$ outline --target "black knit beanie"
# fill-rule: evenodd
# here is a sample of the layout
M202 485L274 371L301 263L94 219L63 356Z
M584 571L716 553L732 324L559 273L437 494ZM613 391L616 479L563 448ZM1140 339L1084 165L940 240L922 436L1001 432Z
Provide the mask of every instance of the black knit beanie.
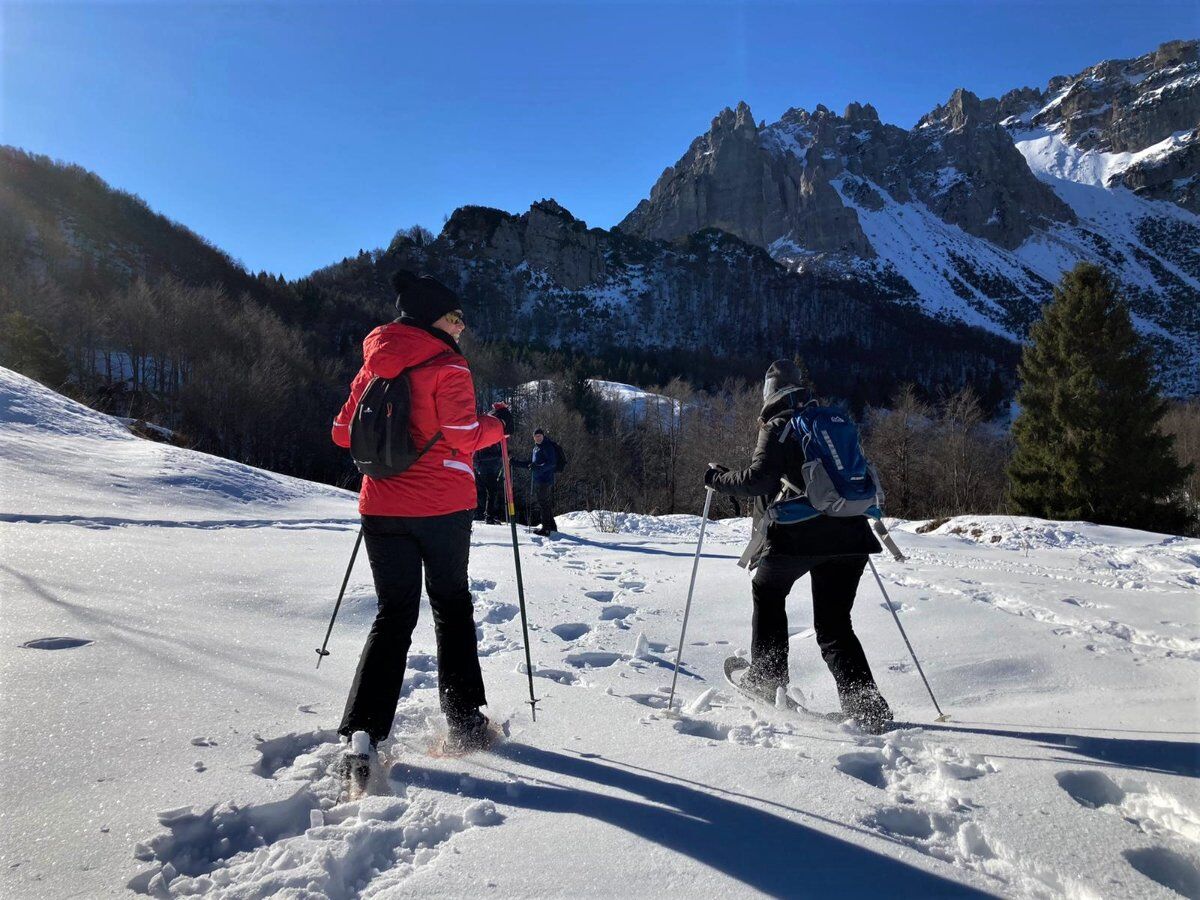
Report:
M392 284L397 293L396 305L401 314L414 320L421 324L428 326L448 312L462 309L461 301L455 293L431 276L420 276L408 270L401 270L392 275Z
M810 386L798 366L792 360L784 358L774 361L767 370L764 380L763 389L764 408L786 394L798 390L807 390Z

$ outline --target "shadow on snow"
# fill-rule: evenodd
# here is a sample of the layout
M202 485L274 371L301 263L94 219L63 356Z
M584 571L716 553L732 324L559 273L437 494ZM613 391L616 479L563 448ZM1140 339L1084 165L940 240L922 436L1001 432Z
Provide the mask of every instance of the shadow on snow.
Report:
M827 834L789 818L694 787L597 761L509 742L493 749L493 754L556 775L640 795L645 802L551 782L532 783L523 776L517 797L508 794L509 780L472 777L470 789L465 789L457 773L402 764L403 777L410 783L451 794L460 793L506 805L540 811L593 817L709 866L752 888L773 896L841 894L887 896L989 896L971 886L951 881L847 840ZM797 810L798 814L842 827L847 825Z

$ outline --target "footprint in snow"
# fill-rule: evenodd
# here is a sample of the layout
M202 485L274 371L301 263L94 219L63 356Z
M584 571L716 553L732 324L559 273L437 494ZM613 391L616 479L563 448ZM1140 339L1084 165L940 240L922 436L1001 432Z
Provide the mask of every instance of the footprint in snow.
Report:
M260 741L256 747L261 759L252 767L253 773L265 778L274 778L282 770L292 766L298 757L308 753L323 744L340 741L336 731L329 729L321 729L312 731L288 733L279 737Z
M512 620L520 613L518 605L506 603L491 603L482 608L481 622L488 624L503 624Z
M543 678L547 679L561 685L569 686L577 684L579 680L578 676L570 671L545 668L535 665L533 673L534 677ZM519 668L520 673L524 673L525 669L523 662Z
M591 631L591 627L584 623L564 623L553 627L549 630L557 636L565 641L575 641Z
M653 709L661 710L666 708L668 699L667 695L659 693L636 693L626 695L635 702Z
M259 744L264 758L259 768L272 770L277 781L296 783L296 790L285 799L241 805L220 800L205 808L187 806L158 813L163 832L135 845L134 857L152 865L127 883L132 891L157 897L224 894L230 891L261 897L281 895L343 896L347 885L356 885L356 895L392 891L416 870L436 860L456 834L470 828L500 824L504 818L490 801L478 801L459 813L445 811L436 803L410 801L406 793L393 795L391 782L382 784L382 792L345 803L342 779L330 773L342 750L333 732L311 732L270 739Z
M630 606L615 605L609 605L602 609L600 613L600 620L605 621L616 620L620 620L634 614L636 610Z
M605 590L600 590L596 591L588 591L584 593L584 596L602 603L607 603L611 601L615 595L615 591Z
M1132 867L1146 877L1166 888L1184 897L1191 898L1200 897L1200 868L1194 860L1180 853L1165 847L1148 847L1123 851L1123 855Z
M1200 815L1157 785L1135 781L1119 784L1103 772L1095 770L1067 770L1056 773L1055 778L1059 785L1072 799L1083 807L1117 815L1147 834L1176 837L1193 844L1200 843Z
M415 671L420 672L428 673L437 671L437 660L435 656L429 654L419 653L410 653L407 660L407 667Z
M624 658L622 654L609 651L581 651L565 655L564 660L567 664L576 668L607 668Z
M93 643L92 639L86 639L71 637L44 637L25 642L18 646L24 649L53 650L76 649Z
M690 736L697 737L712 741L726 741L730 732L730 726L699 719L682 718L674 723L674 728L678 733Z

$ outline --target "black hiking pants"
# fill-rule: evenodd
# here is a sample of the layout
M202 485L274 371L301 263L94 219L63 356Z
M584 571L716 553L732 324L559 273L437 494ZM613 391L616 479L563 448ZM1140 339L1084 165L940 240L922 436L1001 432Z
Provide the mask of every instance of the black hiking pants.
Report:
M535 488L541 528L548 531L558 531L554 516L553 482L535 482Z
M480 507L486 519L491 520L504 521L506 517L505 512L506 502L502 472L476 471L476 477L481 492Z
M822 656L835 680L843 708L857 705L857 700L864 692L877 695L877 688L861 645L852 628L851 612L860 578L867 564L867 555L819 557L773 555L767 554L755 571L752 584L753 603L752 666L745 676L768 686L788 685L788 629L785 601L794 583L806 573L811 577L814 627Z
M453 721L487 703L479 662L472 599L467 573L473 513L469 510L440 516L424 517L362 516L364 539L378 598L378 613L370 629L349 694L339 733L345 736L362 729L377 743L389 736L401 692L411 638L418 618L423 573L432 612L437 646L439 695L442 711Z

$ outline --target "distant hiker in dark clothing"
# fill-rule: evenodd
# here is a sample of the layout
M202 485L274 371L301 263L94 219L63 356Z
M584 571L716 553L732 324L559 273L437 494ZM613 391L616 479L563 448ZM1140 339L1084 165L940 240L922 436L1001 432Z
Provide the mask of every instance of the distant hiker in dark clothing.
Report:
M758 441L749 467L737 472L718 465L705 473L705 484L720 492L752 499L755 528L741 563L753 570L752 661L741 683L771 700L777 688L788 684L788 634L785 601L794 583L806 573L811 576L814 626L824 661L835 679L843 713L871 732L885 731L893 715L878 689L861 645L852 628L851 613L859 581L867 563L867 555L882 551L865 516L842 518L820 515L801 523L760 528L760 520L770 502L779 494L784 477L793 485L805 484L800 468L804 460L798 442L781 440L794 411L804 406L810 390L797 366L789 360L776 360L766 372Z
M553 488L560 462L558 445L547 437L543 429L539 428L533 432L534 446L531 459L526 461L513 461L514 465L532 470L532 478L537 501L540 526L533 533L547 537L558 530L554 515Z
M482 513L485 524L496 524L504 521L505 495L503 480L503 468L501 446L497 443L476 451L474 458L474 465L479 494L479 509Z
M466 327L458 296L433 278L401 271L393 277L401 319L373 330L363 342L364 362L333 425L333 441L344 448L351 445L350 429L360 400L373 378L392 379L406 372L412 394L408 427L415 446L429 448L407 469L386 479L364 476L359 501L363 534L378 599L378 610L360 659L338 732L344 736L366 731L373 746L387 738L392 728L424 582L432 611L438 654L438 696L449 727L448 741L465 750L485 744L489 721L478 708L487 704L479 662L468 567L473 512L477 501L471 460L474 451L497 443L512 425L507 410L477 416L472 376L456 341Z

